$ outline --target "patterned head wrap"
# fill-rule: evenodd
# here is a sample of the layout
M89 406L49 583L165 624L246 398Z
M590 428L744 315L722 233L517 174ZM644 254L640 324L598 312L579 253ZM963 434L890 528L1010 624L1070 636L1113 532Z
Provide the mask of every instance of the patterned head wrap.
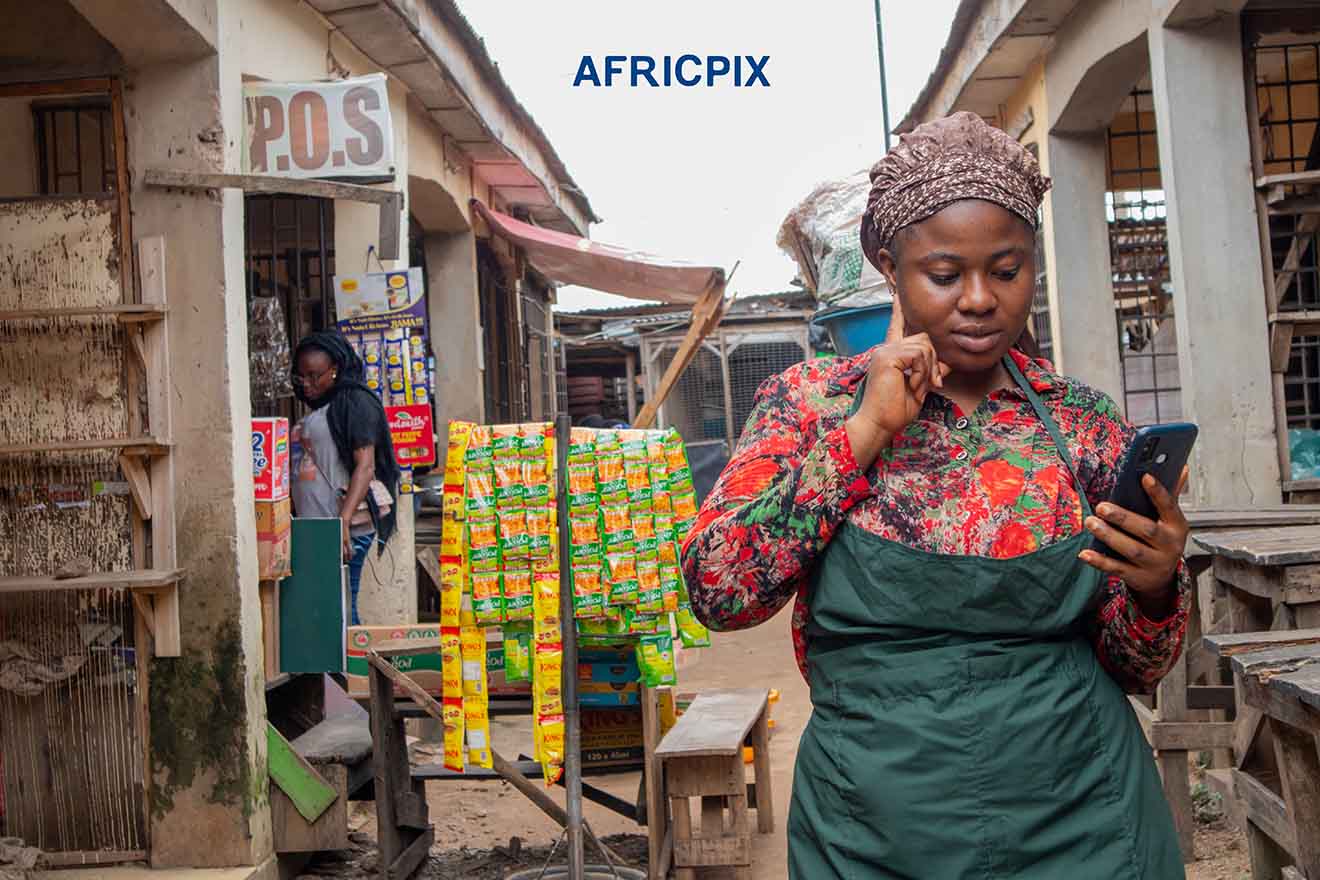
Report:
M888 246L899 229L929 218L953 202L968 199L980 199L998 204L1036 227L1037 211L1051 182L1041 175L1036 159L1016 140L970 112L960 112L922 125L900 137L900 143L871 168L870 177L872 185L861 227L861 245L866 257L878 268L877 253Z

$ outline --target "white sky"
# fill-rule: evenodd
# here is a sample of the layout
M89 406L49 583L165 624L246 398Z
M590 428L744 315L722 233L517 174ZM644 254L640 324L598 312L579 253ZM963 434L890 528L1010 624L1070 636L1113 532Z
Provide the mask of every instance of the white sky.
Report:
M739 0L457 0L513 90L543 129L603 222L591 226L592 239L728 269L742 260L730 290L750 294L787 289L796 266L775 244L776 233L787 212L819 182L848 175L873 163L884 151L873 0L816 0L805 4ZM682 55L770 55L764 70L771 87L734 88L730 80L712 87L631 88L616 81L611 89L571 85L583 54L591 54L602 73L604 55ZM891 122L897 125L925 82L948 35L956 0L886 0L883 5ZM634 301L570 286L560 290L560 310L628 304Z

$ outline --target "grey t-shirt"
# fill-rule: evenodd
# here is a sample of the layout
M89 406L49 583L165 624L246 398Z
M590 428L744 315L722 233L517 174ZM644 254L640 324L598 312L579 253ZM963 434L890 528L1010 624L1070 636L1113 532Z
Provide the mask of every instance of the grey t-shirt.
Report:
M341 497L350 484L351 474L340 460L327 419L327 406L310 412L300 423L302 457L295 465L291 492L295 510L299 517L336 518L340 515ZM351 529L351 535L355 537L372 533L374 526L369 522Z

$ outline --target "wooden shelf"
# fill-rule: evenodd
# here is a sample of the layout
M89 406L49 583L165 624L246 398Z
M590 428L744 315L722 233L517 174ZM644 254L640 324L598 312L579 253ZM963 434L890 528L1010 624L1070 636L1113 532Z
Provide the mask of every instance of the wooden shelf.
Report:
M1304 480L1287 481L1283 481L1282 488L1284 492L1316 491L1320 491L1320 479L1302 479Z
M157 591L172 588L183 576L182 570L161 571L157 570L137 570L133 571L99 572L76 578L60 579L49 576L20 576L0 577L0 593L69 590L107 589L123 589L139 591Z
M10 310L0 311L0 321L25 320L51 320L63 318L92 317L115 317L122 323L144 323L162 320L166 314L166 307L158 304L118 304L98 307L78 307Z
M47 443L0 445L0 456L36 453L67 453L100 450L120 450L123 454L145 456L162 456L168 454L171 444L158 438L144 436L142 437L112 438L97 440L55 441Z
M1268 175L1257 178L1256 183L1257 189L1267 189L1274 186L1305 184L1315 184L1320 183L1320 171L1313 170L1299 172Z

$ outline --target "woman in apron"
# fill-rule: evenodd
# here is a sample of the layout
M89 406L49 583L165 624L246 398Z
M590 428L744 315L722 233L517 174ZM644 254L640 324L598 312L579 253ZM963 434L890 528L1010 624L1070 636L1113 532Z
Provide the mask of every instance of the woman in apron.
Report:
M863 250L896 294L887 341L858 358L807 362L764 384L738 450L703 507L683 552L693 610L711 629L737 629L763 623L796 596L793 625L796 654L812 689L813 715L800 743L789 823L789 875L797 880L1020 878L1027 880L1159 880L1184 876L1176 835L1149 748L1124 693L1150 691L1179 655L1185 628L1190 583L1180 557L1188 528L1173 494L1149 480L1146 487L1160 513L1156 522L1105 503L1133 432L1109 397L1022 353L1035 288L1034 225L1048 182L1019 143L967 113L920 126L875 166L861 235ZM1094 534L1122 556L1115 560L1087 549Z

